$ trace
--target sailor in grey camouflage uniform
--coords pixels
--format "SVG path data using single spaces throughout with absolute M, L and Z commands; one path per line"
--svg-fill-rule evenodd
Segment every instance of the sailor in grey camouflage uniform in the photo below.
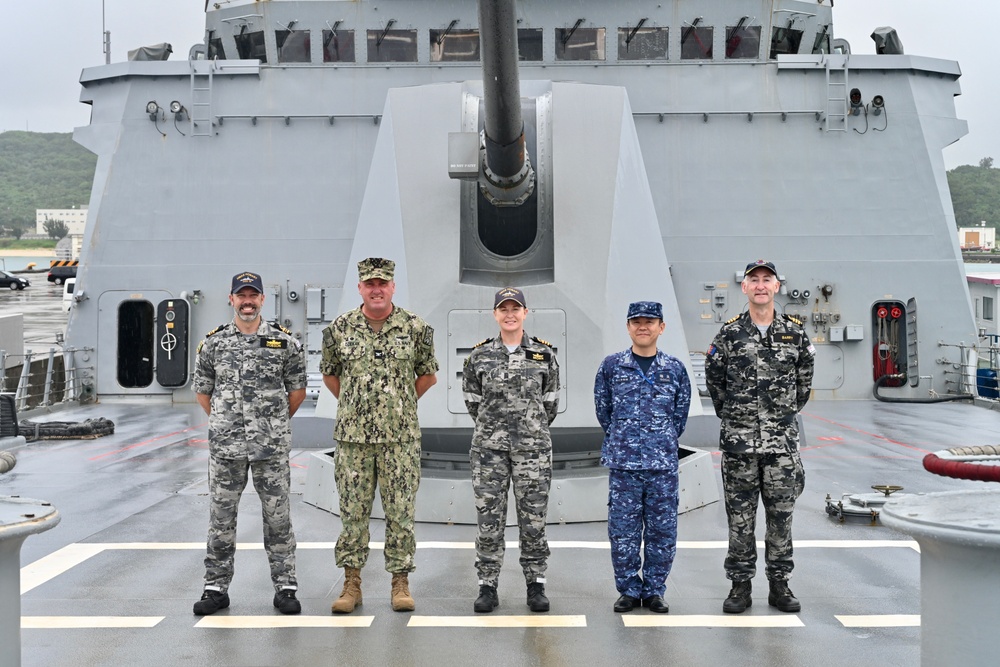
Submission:
M 551 477 L 552 447 L 549 426 L 556 416 L 558 407 L 559 371 L 555 353 L 549 343 L 537 338 L 529 338 L 522 327 L 528 311 L 523 293 L 519 289 L 507 287 L 496 292 L 493 313 L 500 327 L 500 336 L 478 343 L 464 363 L 463 389 L 466 406 L 475 423 L 470 459 L 479 530 L 476 542 L 480 594 L 474 604 L 474 612 L 489 613 L 498 606 L 497 585 L 504 555 L 508 492 L 513 481 L 519 532 L 520 562 L 527 585 L 527 603 L 531 611 L 542 612 L 550 610 L 544 587 L 549 549 L 545 534 L 547 508 Z
M 751 581 L 756 571 L 755 522 L 759 498 L 763 500 L 766 520 L 765 549 L 766 573 L 770 584 L 768 602 L 782 611 L 797 612 L 802 607 L 787 585 L 793 568 L 791 527 L 794 502 L 804 489 L 804 472 L 799 455 L 798 414 L 809 400 L 815 351 L 799 321 L 788 315 L 778 316 L 774 309 L 774 296 L 781 286 L 774 264 L 763 259 L 747 264 L 741 290 L 748 296 L 749 310 L 724 324 L 707 352 L 706 379 L 716 413 L 721 419 L 722 474 L 729 527 L 729 549 L 725 563 L 726 575 L 734 583 L 722 609 L 728 613 L 741 613 L 752 604 Z
M 438 363 L 434 355 L 434 331 L 422 318 L 393 304 L 395 262 L 381 258 L 369 258 L 358 262 L 360 307 L 343 314 L 324 329 L 321 368 L 325 385 L 338 399 L 336 427 L 335 478 L 339 495 L 342 525 L 335 552 L 337 565 L 345 569 L 345 583 L 341 595 L 332 606 L 333 613 L 349 613 L 362 603 L 360 572 L 369 556 L 369 524 L 377 485 L 380 490 L 386 525 L 385 569 L 393 575 L 391 606 L 396 611 L 413 611 L 416 605 L 408 589 L 408 573 L 415 570 L 414 504 L 420 478 L 421 433 L 417 413 L 417 399 L 435 383 Z
M 262 505 L 264 541 L 275 591 L 273 604 L 282 614 L 300 613 L 301 605 L 296 599 L 295 539 L 291 523 L 289 502 L 291 429 L 290 419 L 305 397 L 306 379 L 304 353 L 298 340 L 286 329 L 263 321 L 260 312 L 265 298 L 260 276 L 249 271 L 234 276 L 229 299 L 236 315 L 233 321 L 210 332 L 199 346 L 193 382 L 196 399 L 209 416 L 209 465 L 210 527 L 207 545 L 205 591 L 193 608 L 196 615 L 211 614 L 230 605 L 227 591 L 233 576 L 238 504 L 250 474 Z
M 609 468 L 608 528 L 616 587 L 620 595 L 613 607 L 615 612 L 628 612 L 639 604 L 657 613 L 666 613 L 670 609 L 664 598 L 665 586 L 676 552 L 678 499 L 678 439 L 685 430 L 691 398 L 691 384 L 685 367 L 680 360 L 657 349 L 657 340 L 665 328 L 661 303 L 641 301 L 629 305 L 626 321 L 632 347 L 604 358 L 595 378 L 594 397 L 596 416 L 606 434 L 602 446 L 601 464 Z

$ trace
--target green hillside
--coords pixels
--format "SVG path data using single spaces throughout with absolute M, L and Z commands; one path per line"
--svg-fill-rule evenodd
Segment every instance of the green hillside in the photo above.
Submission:
M 0 227 L 8 228 L 19 224 L 33 230 L 35 222 L 35 210 L 39 208 L 67 208 L 88 204 L 96 163 L 96 156 L 72 141 L 70 133 L 37 133 L 18 131 L 0 132 Z

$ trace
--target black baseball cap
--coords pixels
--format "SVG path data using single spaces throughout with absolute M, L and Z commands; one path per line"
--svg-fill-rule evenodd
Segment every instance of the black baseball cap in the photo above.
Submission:
M 255 290 L 259 293 L 263 294 L 262 278 L 257 274 L 250 272 L 243 272 L 233 277 L 232 282 L 231 294 L 235 294 L 241 289 L 245 287 L 249 287 Z
M 526 307 L 526 301 L 523 292 L 517 288 L 509 287 L 505 287 L 496 292 L 494 303 L 494 309 L 500 306 L 504 301 L 510 300 L 515 302 L 524 307 Z
M 775 266 L 772 262 L 763 259 L 759 259 L 752 262 L 747 265 L 744 274 L 744 280 L 753 271 L 758 268 L 763 268 L 771 272 L 777 279 L 778 275 Z

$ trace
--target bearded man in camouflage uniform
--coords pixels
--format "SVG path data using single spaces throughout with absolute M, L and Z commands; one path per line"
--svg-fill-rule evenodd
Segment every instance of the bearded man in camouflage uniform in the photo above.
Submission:
M 620 595 L 612 607 L 616 613 L 628 612 L 640 604 L 656 613 L 668 613 L 669 607 L 663 597 L 676 552 L 679 491 L 679 438 L 685 430 L 691 398 L 691 386 L 686 368 L 680 360 L 657 349 L 657 340 L 665 329 L 661 303 L 641 301 L 629 304 L 626 324 L 632 347 L 604 358 L 595 378 L 594 397 L 596 415 L 605 433 L 600 462 L 609 469 L 608 529 L 616 587 Z
M 195 615 L 209 615 L 229 606 L 228 588 L 233 576 L 238 504 L 249 474 L 262 504 L 265 548 L 275 589 L 273 604 L 282 614 L 298 614 L 302 608 L 296 598 L 295 553 L 296 542 L 292 529 L 289 504 L 291 428 L 290 419 L 305 398 L 306 377 L 304 355 L 300 342 L 286 329 L 263 321 L 260 312 L 265 298 L 260 276 L 249 271 L 234 276 L 229 301 L 235 312 L 233 321 L 210 332 L 199 346 L 193 382 L 196 399 L 209 416 L 209 466 L 210 526 L 207 546 L 205 588 L 202 598 L 193 606 Z
M 479 596 L 474 603 L 474 612 L 489 613 L 499 605 L 497 586 L 504 555 L 508 492 L 513 481 L 519 532 L 520 561 L 527 587 L 527 605 L 532 612 L 548 612 L 550 607 L 544 588 L 549 549 L 545 534 L 548 499 L 551 480 L 552 448 L 549 426 L 556 416 L 558 407 L 559 369 L 552 346 L 540 339 L 528 337 L 522 326 L 528 313 L 524 294 L 520 289 L 508 287 L 495 293 L 493 314 L 500 328 L 500 336 L 480 342 L 465 361 L 463 373 L 463 391 L 466 406 L 475 423 L 470 458 L 479 532 L 476 541 Z
M 340 597 L 332 604 L 332 613 L 349 613 L 362 603 L 361 573 L 369 554 L 369 524 L 377 484 L 385 514 L 386 533 L 384 553 L 386 570 L 392 574 L 391 605 L 394 611 L 412 611 L 416 606 L 408 587 L 408 573 L 415 570 L 414 504 L 420 477 L 421 434 L 417 416 L 417 401 L 436 381 L 437 361 L 434 355 L 433 329 L 421 318 L 393 304 L 395 263 L 384 258 L 368 258 L 358 263 L 361 306 L 342 315 L 324 329 L 321 369 L 325 386 L 339 399 L 336 426 L 335 479 L 339 495 L 342 529 L 336 545 L 336 565 L 345 569 L 345 583 Z
M 752 604 L 751 581 L 756 571 L 755 521 L 759 498 L 763 499 L 766 520 L 765 549 L 766 574 L 769 581 L 768 603 L 783 612 L 798 612 L 802 607 L 787 585 L 794 565 L 791 530 L 794 502 L 804 489 L 804 472 L 799 455 L 799 436 L 797 416 L 808 400 L 811 389 L 815 351 L 799 320 L 787 315 L 777 316 L 773 300 L 781 285 L 774 263 L 759 259 L 746 266 L 741 290 L 748 296 L 749 310 L 725 323 L 707 352 L 706 381 L 716 413 L 721 419 L 722 474 L 729 529 L 729 548 L 725 563 L 726 576 L 734 583 L 722 609 L 727 613 L 741 613 Z

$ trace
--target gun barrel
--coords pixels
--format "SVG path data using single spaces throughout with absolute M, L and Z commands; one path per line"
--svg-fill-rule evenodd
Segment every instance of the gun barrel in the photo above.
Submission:
M 522 180 L 526 161 L 523 121 L 521 111 L 516 20 L 514 0 L 478 0 L 485 109 L 485 129 L 486 161 L 489 171 L 501 181 L 508 179 Z

